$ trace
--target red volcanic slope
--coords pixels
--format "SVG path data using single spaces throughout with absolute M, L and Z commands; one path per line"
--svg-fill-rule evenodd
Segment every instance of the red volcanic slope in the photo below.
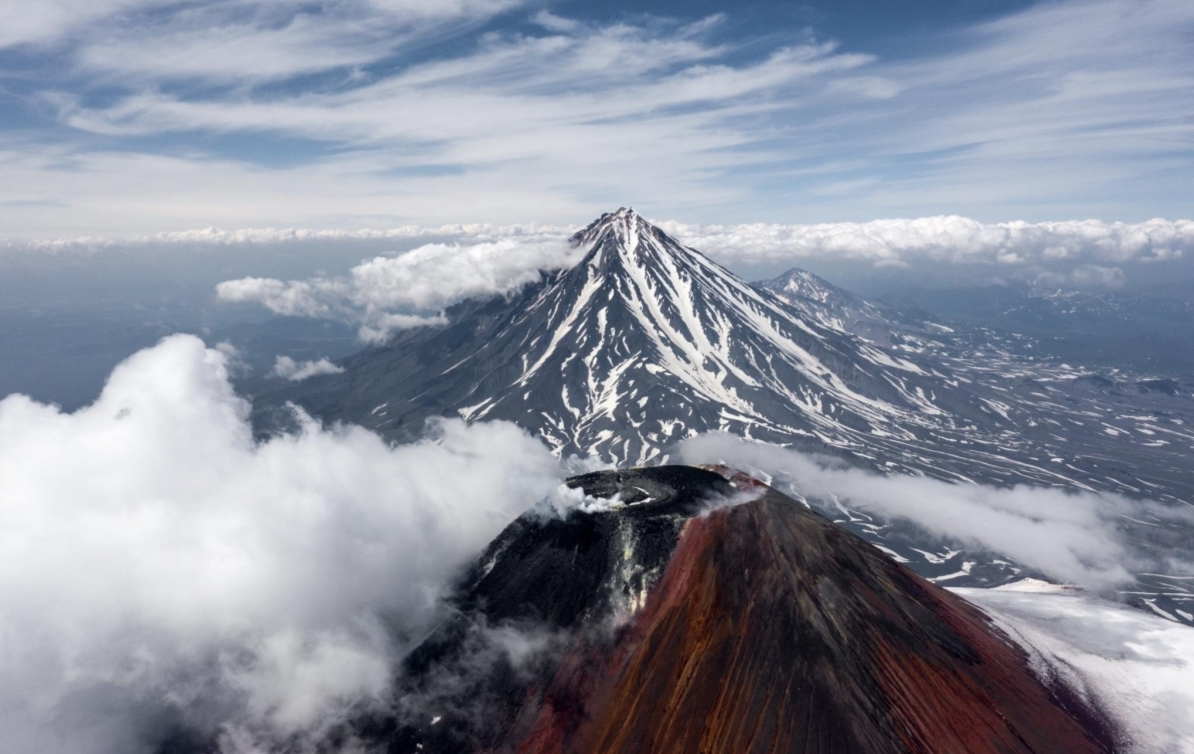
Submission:
M 758 500 L 688 520 L 672 555 L 646 606 L 614 643 L 581 639 L 546 684 L 529 696 L 500 750 L 532 754 L 645 754 L 827 752 L 978 754 L 1107 752 L 1115 749 L 1112 734 L 1100 715 L 1062 687 L 1045 685 L 1031 670 L 1025 654 L 966 601 L 926 581 L 851 534 L 768 487 L 739 475 L 733 482 L 760 488 Z

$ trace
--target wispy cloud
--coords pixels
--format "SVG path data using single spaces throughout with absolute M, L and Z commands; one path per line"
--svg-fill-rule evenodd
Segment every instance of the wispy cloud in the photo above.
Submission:
M 146 3 L 50 3 L 8 30 L 8 43 L 55 40 L 53 56 L 24 45 L 18 103 L 47 127 L 0 134 L 1 202 L 50 202 L 34 211 L 0 204 L 0 218 L 27 238 L 62 232 L 144 232 L 183 227 L 295 224 L 357 228 L 384 222 L 519 221 L 575 222 L 609 206 L 632 203 L 652 215 L 712 222 L 770 219 L 788 222 L 967 213 L 981 219 L 1181 216 L 1190 186 L 1194 108 L 1188 39 L 1194 14 L 1184 0 L 1052 2 L 967 28 L 941 31 L 931 44 L 884 58 L 797 30 L 763 38 L 743 36 L 721 16 L 685 21 L 641 17 L 583 22 L 527 2 L 269 2 L 253 0 L 158 5 Z M 2 6 L 18 21 L 27 3 Z
M 347 53 L 349 45 L 368 37 L 379 39 L 400 29 L 464 19 L 476 21 L 527 3 L 517 0 L 358 0 L 342 3 L 289 0 L 221 0 L 206 3 L 171 0 L 45 0 L 32 4 L 8 0 L 0 4 L 0 46 L 49 45 L 76 37 L 83 42 L 83 64 L 141 74 L 160 65 L 157 75 L 170 76 L 179 72 L 178 63 L 190 72 L 232 72 L 232 63 L 258 63 L 265 75 L 277 70 L 289 75 L 315 69 L 343 65 L 348 60 L 363 62 L 380 56 L 376 49 Z M 309 62 L 296 57 L 298 43 L 308 43 L 315 54 Z M 321 54 L 334 47 L 345 47 L 345 59 Z M 121 41 L 130 44 L 123 59 L 113 48 Z M 245 67 L 237 77 L 260 75 Z M 151 60 L 145 53 L 159 51 L 164 58 Z M 257 39 L 258 45 L 244 44 L 248 36 Z M 189 52 L 195 57 L 189 62 L 183 62 Z

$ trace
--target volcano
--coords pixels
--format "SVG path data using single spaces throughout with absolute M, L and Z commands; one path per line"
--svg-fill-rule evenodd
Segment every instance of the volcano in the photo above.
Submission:
M 458 588 L 452 617 L 406 660 L 396 718 L 363 721 L 355 735 L 396 752 L 836 752 L 910 753 L 1115 752 L 1115 733 L 1101 712 L 1060 681 L 1036 676 L 1025 653 L 968 602 L 922 579 L 875 548 L 761 482 L 728 469 L 665 466 L 588 474 L 568 481 L 588 502 L 560 516 L 535 509 L 517 520 L 490 546 Z
M 751 284 L 665 233 L 629 208 L 603 215 L 570 238 L 582 259 L 569 269 L 541 273 L 540 279 L 509 295 L 465 300 L 445 312 L 447 324 L 416 327 L 338 362 L 343 372 L 275 386 L 253 400 L 263 434 L 293 422 L 292 402 L 323 421 L 362 425 L 397 443 L 422 438 L 430 417 L 458 417 L 468 421 L 509 420 L 546 442 L 558 456 L 593 457 L 613 467 L 668 463 L 678 442 L 708 431 L 722 431 L 840 460 L 884 474 L 924 475 L 962 484 L 1027 485 L 1149 496 L 1179 506 L 1194 498 L 1188 467 L 1188 424 L 1194 424 L 1188 398 L 1097 379 L 1063 363 L 1050 363 L 1037 348 L 1026 358 L 1022 339 L 900 311 L 843 290 L 799 268 L 766 282 Z M 1004 553 L 976 551 L 969 543 L 945 540 L 913 526 L 844 507 L 842 501 L 809 498 L 808 502 L 847 528 L 901 558 L 923 575 L 959 586 L 992 586 L 1037 574 Z M 1132 590 L 1174 616 L 1188 615 L 1169 602 L 1172 588 L 1144 574 Z M 1147 548 L 1170 547 L 1189 533 L 1148 522 L 1131 534 Z
M 572 246 L 587 250 L 581 262 L 511 296 L 466 302 L 447 312 L 451 325 L 406 331 L 388 344 L 343 361 L 345 373 L 288 388 L 284 396 L 320 416 L 359 423 L 397 439 L 420 432 L 427 416 L 458 415 L 469 421 L 506 419 L 542 437 L 560 455 L 595 455 L 617 466 L 665 462 L 672 443 L 701 432 L 719 430 L 824 452 L 833 448 L 865 447 L 869 438 L 886 437 L 911 442 L 943 427 L 962 429 L 1002 422 L 976 398 L 932 370 L 799 309 L 766 287 L 755 287 L 672 238 L 631 209 L 606 214 L 571 238 Z

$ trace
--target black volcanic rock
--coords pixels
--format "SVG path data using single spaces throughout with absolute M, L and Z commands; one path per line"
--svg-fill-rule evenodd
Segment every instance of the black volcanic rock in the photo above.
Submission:
M 1114 733 L 1099 711 L 1085 705 L 1068 689 L 1035 676 L 1025 655 L 976 608 L 930 583 L 792 499 L 740 474 L 681 466 L 592 474 L 571 481 L 595 496 L 621 495 L 622 507 L 592 512 L 574 511 L 561 520 L 528 513 L 494 541 L 461 586 L 455 616 L 408 659 L 400 705 L 407 715 L 362 725 L 357 732 L 390 751 L 480 752 L 870 752 L 881 753 L 1114 752 Z M 549 636 L 538 653 L 517 661 L 504 654 L 485 663 L 485 632 L 518 631 L 527 636 Z

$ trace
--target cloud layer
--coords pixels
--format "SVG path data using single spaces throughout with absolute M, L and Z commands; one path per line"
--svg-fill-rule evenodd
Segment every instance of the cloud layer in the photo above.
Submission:
M 226 751 L 249 751 L 255 743 L 315 731 L 338 718 L 348 703 L 380 698 L 388 687 L 393 658 L 432 621 L 442 585 L 518 513 L 556 490 L 563 472 L 544 446 L 510 424 L 473 425 L 445 420 L 425 443 L 393 447 L 359 427 L 324 428 L 306 420 L 300 432 L 255 443 L 247 418 L 248 408 L 228 384 L 227 357 L 190 336 L 173 336 L 117 366 L 97 402 L 71 415 L 16 394 L 0 402 L 0 638 L 0 737 L 13 753 L 115 754 L 150 750 L 171 718 L 223 733 Z
M 1154 568 L 1194 574 L 1194 564 L 1186 556 L 1132 547 L 1120 532 L 1124 517 L 1148 520 L 1178 520 L 1194 524 L 1194 515 L 1146 501 L 1133 501 L 1111 494 L 1079 494 L 1059 489 L 1018 486 L 1013 488 L 953 484 L 925 477 L 885 476 L 862 470 L 829 466 L 815 458 L 777 446 L 745 440 L 722 434 L 707 434 L 682 442 L 678 456 L 686 463 L 723 463 L 746 470 L 760 470 L 776 477 L 801 496 L 840 500 L 843 504 L 883 516 L 908 519 L 936 534 L 973 543 L 1043 572 L 1052 578 L 1103 591 L 1132 580 L 1132 572 Z
M 673 222 L 662 222 L 663 229 L 726 264 L 753 264 L 835 259 L 871 262 L 879 266 L 908 264 L 918 261 L 1017 265 L 1076 262 L 1111 263 L 1173 260 L 1194 249 L 1194 221 L 1156 219 L 1140 223 L 1109 223 L 1096 220 L 1032 223 L 1023 221 L 985 224 L 965 217 L 951 216 L 910 219 L 877 220 L 863 223 L 833 223 L 806 225 L 755 224 L 739 225 L 689 225 Z

